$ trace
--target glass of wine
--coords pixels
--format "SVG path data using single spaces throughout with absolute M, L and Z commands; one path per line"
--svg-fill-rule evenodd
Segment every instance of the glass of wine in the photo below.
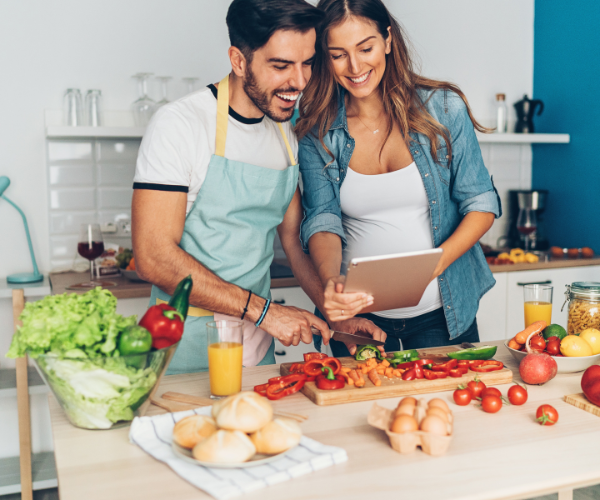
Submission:
M 536 214 L 535 210 L 528 208 L 520 209 L 519 214 L 517 220 L 517 230 L 520 232 L 525 243 L 525 252 L 530 250 L 531 235 L 536 232 L 537 226 L 537 221 Z
M 78 252 L 81 256 L 90 261 L 90 283 L 83 283 L 79 286 L 87 286 L 91 287 L 102 286 L 102 284 L 94 280 L 94 260 L 100 256 L 101 256 L 104 251 L 104 244 L 100 226 L 99 224 L 82 224 L 80 228 L 80 233 L 78 243 Z

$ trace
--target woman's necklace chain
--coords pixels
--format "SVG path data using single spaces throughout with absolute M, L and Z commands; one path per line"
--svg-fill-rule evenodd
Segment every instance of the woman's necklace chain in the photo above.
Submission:
M 383 118 L 382 118 L 379 120 L 377 128 L 374 131 L 369 128 L 362 120 L 358 114 L 356 116 L 363 125 L 368 130 L 374 134 L 377 134 L 379 131 L 379 125 L 380 125 Z

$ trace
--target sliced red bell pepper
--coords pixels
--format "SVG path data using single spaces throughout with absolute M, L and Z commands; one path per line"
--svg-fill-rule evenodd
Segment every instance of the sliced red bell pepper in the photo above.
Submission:
M 423 369 L 421 365 L 419 365 L 415 364 L 414 368 L 415 374 L 416 379 L 423 379 L 424 377 Z
M 461 377 L 467 373 L 468 373 L 468 368 L 466 367 L 458 367 L 449 370 L 448 373 L 451 377 L 457 378 Z
M 433 371 L 439 371 L 448 373 L 450 370 L 455 369 L 458 365 L 458 360 L 454 359 L 452 359 L 447 362 L 434 365 L 432 368 Z
M 328 358 L 321 360 L 323 361 L 323 365 L 324 367 L 328 367 L 332 369 L 334 375 L 337 375 L 341 369 L 342 366 L 340 361 L 337 358 L 333 357 L 328 357 Z
M 307 377 L 303 374 L 293 374 L 281 378 L 276 382 L 267 386 L 266 391 L 266 397 L 271 400 L 276 400 L 299 391 L 304 386 Z
M 414 368 L 415 364 L 414 363 L 416 362 L 413 361 L 411 362 L 407 362 L 396 365 L 396 369 L 400 369 L 407 370 Z
M 322 369 L 323 373 L 316 378 L 316 385 L 318 389 L 327 390 L 335 390 L 343 388 L 345 385 L 345 380 L 341 375 L 335 376 L 332 369 L 332 368 L 325 366 Z
M 417 379 L 416 375 L 415 368 L 410 368 L 402 374 L 402 380 L 408 381 Z
M 423 371 L 425 379 L 430 380 L 434 380 L 436 379 L 447 378 L 449 374 L 443 371 L 435 371 L 427 369 L 423 369 Z
M 304 363 L 293 363 L 290 367 L 290 372 L 291 374 L 296 373 L 304 373 Z
M 473 365 L 469 368 L 473 371 L 478 372 L 488 372 L 500 370 L 504 367 L 503 363 L 499 361 L 493 360 L 487 360 L 477 365 Z
M 324 365 L 323 359 L 312 359 L 314 360 L 307 361 L 304 365 L 304 373 L 309 376 L 317 376 L 322 373 L 321 369 Z
M 414 361 L 411 363 L 415 366 L 421 366 L 429 364 L 434 364 L 434 361 L 431 359 L 420 359 L 415 361 Z
M 312 352 L 308 353 L 304 353 L 303 355 L 305 363 L 314 359 L 324 359 L 328 357 L 328 355 L 324 353 L 316 352 Z
M 262 396 L 265 396 L 266 398 L 266 390 L 269 384 L 270 383 L 266 383 L 264 384 L 258 385 L 254 387 L 254 392 L 256 392 Z

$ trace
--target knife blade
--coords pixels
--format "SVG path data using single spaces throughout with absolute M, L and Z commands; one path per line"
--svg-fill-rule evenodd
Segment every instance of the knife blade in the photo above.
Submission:
M 384 346 L 385 342 L 380 341 L 373 339 L 370 337 L 343 332 L 332 330 L 330 330 L 331 337 L 333 340 L 360 345 Z M 321 332 L 315 327 L 311 325 L 311 332 L 315 335 L 321 336 Z

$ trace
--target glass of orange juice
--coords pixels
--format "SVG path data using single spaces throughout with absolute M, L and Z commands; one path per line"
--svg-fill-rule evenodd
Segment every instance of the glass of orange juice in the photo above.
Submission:
M 217 399 L 241 392 L 243 349 L 243 323 L 239 321 L 220 320 L 206 323 L 206 327 L 208 340 L 207 344 L 210 386 L 211 398 Z
M 534 284 L 524 286 L 524 306 L 525 328 L 537 321 L 544 320 L 549 326 L 552 322 L 552 303 L 553 287 L 548 285 Z

